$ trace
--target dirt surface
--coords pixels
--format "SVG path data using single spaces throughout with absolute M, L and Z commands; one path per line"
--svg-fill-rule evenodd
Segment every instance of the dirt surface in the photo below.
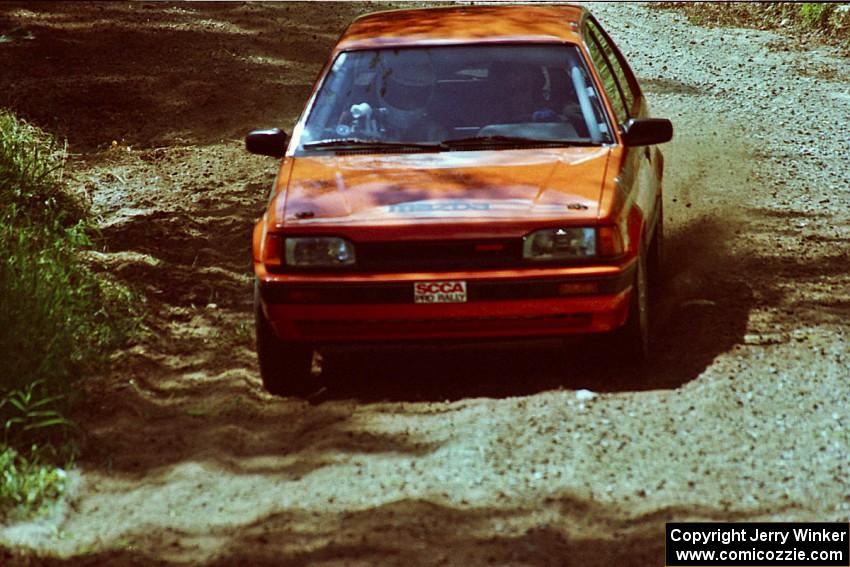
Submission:
M 332 386 L 309 401 L 274 399 L 260 388 L 253 346 L 249 234 L 274 178 L 275 161 L 245 154 L 240 138 L 252 127 L 291 127 L 332 44 L 350 18 L 375 6 L 362 4 L 0 3 L 0 32 L 22 27 L 33 35 L 0 44 L 0 104 L 69 140 L 71 186 L 86 194 L 102 226 L 102 250 L 88 255 L 92 263 L 139 290 L 150 316 L 151 333 L 115 357 L 111 372 L 84 381 L 85 397 L 74 417 L 83 426 L 83 457 L 72 472 L 68 497 L 48 518 L 0 528 L 3 564 L 72 564 L 483 565 L 661 565 L 665 520 L 850 520 L 850 180 L 846 126 L 850 121 L 848 62 L 824 48 L 788 52 L 778 35 L 750 30 L 695 28 L 674 14 L 623 3 L 591 7 L 632 62 L 656 115 L 674 119 L 677 137 L 666 147 L 665 220 L 668 271 L 657 360 L 643 377 L 618 364 L 601 364 L 595 350 L 556 342 L 331 351 L 324 355 Z

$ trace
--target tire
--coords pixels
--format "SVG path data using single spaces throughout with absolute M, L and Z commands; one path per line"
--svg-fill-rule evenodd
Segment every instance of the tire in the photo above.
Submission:
M 614 348 L 622 355 L 624 362 L 641 368 L 647 364 L 651 355 L 651 313 L 649 269 L 645 252 L 641 252 L 637 260 L 637 267 L 633 284 L 633 292 L 630 300 L 628 317 L 625 325 L 615 333 Z
M 642 247 L 633 285 L 634 292 L 630 301 L 628 318 L 624 327 L 617 332 L 619 340 L 615 344 L 621 349 L 627 360 L 641 368 L 651 361 L 652 355 L 653 338 L 656 324 L 655 317 L 659 308 L 659 295 L 664 266 L 663 204 L 659 202 L 658 219 L 652 238 L 645 251 Z
M 313 347 L 309 345 L 284 341 L 278 338 L 263 312 L 259 292 L 259 284 L 255 282 L 254 306 L 255 310 L 256 344 L 261 378 L 264 388 L 270 393 L 277 396 L 305 396 L 315 389 L 317 385 L 311 374 Z
M 658 218 L 648 257 L 648 274 L 651 290 L 655 296 L 650 298 L 653 303 L 657 303 L 657 295 L 664 273 L 664 264 L 666 248 L 664 243 L 663 214 L 663 204 L 659 200 L 658 214 Z

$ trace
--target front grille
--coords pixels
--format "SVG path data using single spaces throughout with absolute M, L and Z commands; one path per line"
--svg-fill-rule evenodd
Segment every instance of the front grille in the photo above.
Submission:
M 426 271 L 496 269 L 517 267 L 523 265 L 521 239 L 490 239 L 486 240 L 475 240 L 432 242 L 398 242 L 356 243 L 357 266 L 360 271 Z
M 270 304 L 299 303 L 330 304 L 410 304 L 414 301 L 413 282 L 362 284 L 345 283 L 335 284 L 290 284 L 268 282 L 261 284 L 263 300 Z M 617 276 L 601 278 L 582 278 L 556 279 L 467 281 L 467 302 L 499 301 L 564 297 L 560 289 L 561 284 L 573 284 L 587 282 L 598 283 L 598 295 L 612 295 L 620 292 L 631 284 L 633 276 L 633 268 Z M 293 293 L 300 294 L 301 299 L 293 300 Z

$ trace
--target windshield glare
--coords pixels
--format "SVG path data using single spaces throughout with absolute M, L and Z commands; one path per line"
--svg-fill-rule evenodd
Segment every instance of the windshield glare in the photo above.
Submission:
M 351 140 L 400 143 L 433 143 L 477 137 L 515 137 L 557 142 L 609 143 L 613 140 L 597 94 L 576 46 L 538 45 L 485 45 L 400 48 L 345 52 L 338 55 L 315 98 L 299 140 L 299 152 L 308 144 L 332 140 Z

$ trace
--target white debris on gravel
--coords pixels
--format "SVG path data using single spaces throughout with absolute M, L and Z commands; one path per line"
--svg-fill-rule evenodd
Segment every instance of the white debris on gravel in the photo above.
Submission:
M 585 389 L 581 389 L 575 392 L 575 396 L 577 400 L 581 402 L 593 400 L 597 396 L 593 391 Z

